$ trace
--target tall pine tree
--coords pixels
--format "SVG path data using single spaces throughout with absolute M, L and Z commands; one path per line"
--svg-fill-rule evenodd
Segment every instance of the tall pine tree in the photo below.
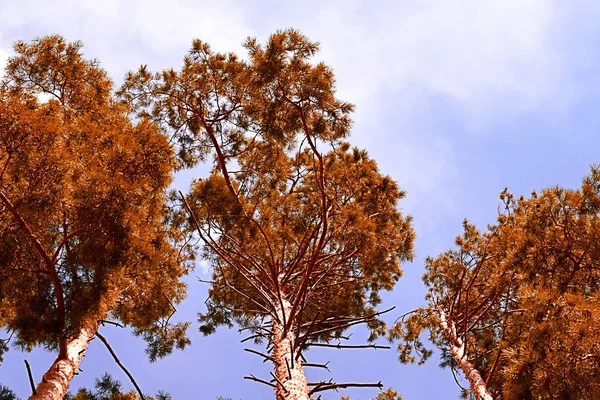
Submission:
M 418 337 L 424 329 L 430 330 L 430 339 L 442 350 L 443 364 L 454 371 L 461 370 L 470 383 L 471 391 L 477 399 L 592 399 L 600 396 L 600 344 L 598 340 L 600 311 L 600 169 L 593 168 L 580 189 L 574 190 L 552 187 L 525 198 L 516 199 L 506 190 L 501 193 L 504 208 L 496 223 L 483 232 L 465 221 L 463 235 L 456 239 L 456 248 L 428 260 L 423 278 L 428 288 L 427 299 L 429 305 L 408 316 L 392 330 L 392 337 L 402 339 L 400 357 L 405 363 L 430 354 Z
M 154 119 L 178 143 L 181 166 L 192 166 L 212 155 L 214 170 L 208 178 L 195 180 L 188 195 L 182 198 L 181 223 L 200 237 L 204 243 L 203 256 L 211 263 L 214 272 L 206 313 L 200 315 L 203 333 L 212 333 L 216 326 L 238 324 L 254 338 L 266 340 L 268 353 L 258 353 L 275 365 L 272 383 L 251 375 L 246 378 L 273 385 L 278 399 L 308 399 L 313 393 L 336 388 L 371 385 L 358 383 L 306 382 L 303 366 L 320 366 L 304 362 L 303 350 L 343 337 L 343 332 L 352 325 L 366 322 L 373 332 L 380 332 L 383 326 L 374 307 L 380 302 L 378 291 L 391 289 L 401 275 L 400 262 L 411 258 L 414 235 L 409 218 L 398 212 L 397 205 L 404 194 L 391 178 L 380 173 L 375 162 L 363 150 L 353 149 L 343 140 L 349 135 L 353 106 L 335 98 L 333 73 L 326 65 L 310 63 L 319 46 L 295 31 L 289 30 L 273 34 L 264 47 L 253 39 L 247 40 L 248 62 L 234 56 L 215 53 L 204 43 L 196 40 L 180 71 L 168 70 L 152 75 L 144 67 L 128 76 L 120 94 L 137 110 L 138 116 Z
M 179 280 L 187 270 L 188 254 L 173 247 L 172 242 L 179 239 L 176 231 L 167 226 L 166 189 L 170 183 L 174 164 L 173 150 L 156 127 L 143 118 L 134 123 L 128 117 L 128 107 L 112 98 L 112 83 L 96 61 L 84 60 L 80 43 L 67 43 L 59 36 L 49 36 L 26 43 L 15 43 L 16 55 L 9 60 L 0 89 L 0 324 L 12 336 L 12 344 L 26 350 L 41 346 L 57 352 L 57 356 L 38 386 L 32 399 L 62 399 L 101 321 L 108 318 L 120 320 L 148 339 L 150 356 L 162 355 L 176 345 L 181 347 L 187 343 L 184 334 L 186 325 L 169 325 L 168 318 L 185 293 L 185 285 Z

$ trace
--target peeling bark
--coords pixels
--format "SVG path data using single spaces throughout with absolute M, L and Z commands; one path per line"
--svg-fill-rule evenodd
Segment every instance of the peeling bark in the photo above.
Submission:
M 78 334 L 67 340 L 66 345 L 66 355 L 59 355 L 50 368 L 43 377 L 41 382 L 36 389 L 36 394 L 29 397 L 29 400 L 61 400 L 66 393 L 70 383 L 78 369 L 89 343 L 93 338 L 98 328 L 98 324 L 94 323 L 79 330 Z
M 465 345 L 462 339 L 457 334 L 455 325 L 453 321 L 448 321 L 445 313 L 439 306 L 437 310 L 439 314 L 443 334 L 450 346 L 450 352 L 470 383 L 471 390 L 477 399 L 478 400 L 493 400 L 493 397 L 487 389 L 487 387 L 479 372 L 468 359 L 465 352 Z
M 277 400 L 309 400 L 309 389 L 301 361 L 297 360 L 298 354 L 298 350 L 294 347 L 295 337 L 293 324 L 287 332 L 284 332 L 284 326 L 275 319 L 273 322 L 273 349 L 271 354 L 274 360 L 276 383 L 276 396 Z M 280 321 L 287 321 L 292 309 L 292 305 L 287 300 L 283 299 L 282 304 L 277 306 L 277 313 Z

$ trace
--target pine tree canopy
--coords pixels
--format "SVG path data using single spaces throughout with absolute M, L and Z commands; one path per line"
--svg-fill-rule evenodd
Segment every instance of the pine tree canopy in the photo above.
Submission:
M 336 98 L 333 72 L 325 65 L 310 62 L 319 46 L 292 29 L 272 35 L 265 46 L 250 38 L 245 43 L 249 58 L 245 61 L 232 54 L 215 53 L 203 42 L 195 41 L 180 71 L 166 70 L 152 75 L 144 66 L 138 72 L 129 74 L 119 94 L 132 106 L 140 118 L 148 118 L 161 125 L 165 133 L 178 144 L 179 168 L 189 167 L 212 157 L 214 169 L 210 176 L 193 182 L 190 192 L 181 201 L 180 224 L 203 241 L 202 254 L 211 264 L 214 271 L 207 312 L 200 315 L 201 332 L 213 333 L 216 326 L 237 323 L 257 337 L 267 340 L 277 367 L 278 389 L 284 397 L 293 389 L 294 371 L 303 350 L 316 342 L 341 338 L 345 329 L 358 322 L 367 322 L 374 335 L 382 332 L 383 326 L 374 308 L 380 301 L 378 293 L 382 289 L 390 290 L 401 275 L 400 262 L 411 259 L 414 235 L 410 217 L 404 216 L 396 207 L 405 194 L 391 178 L 380 173 L 376 164 L 365 151 L 350 146 L 345 140 L 350 131 L 353 106 Z M 313 392 L 337 387 L 323 383 Z
M 189 269 L 187 252 L 176 249 L 173 245 L 179 238 L 168 222 L 166 189 L 170 185 L 175 161 L 172 148 L 156 126 L 146 119 L 130 120 L 127 106 L 112 97 L 112 82 L 96 62 L 82 58 L 80 43 L 67 43 L 57 35 L 34 40 L 31 44 L 19 42 L 15 44 L 16 55 L 9 60 L 0 88 L 0 266 L 0 326 L 11 334 L 12 344 L 26 350 L 39 346 L 58 351 L 57 362 L 68 362 L 69 371 L 82 358 L 81 354 L 73 357 L 74 345 L 83 345 L 83 351 L 96 331 L 101 320 L 113 319 L 132 327 L 152 344 L 148 349 L 151 357 L 167 353 L 175 345 L 182 347 L 188 342 L 184 335 L 186 325 L 168 325 L 167 320 L 176 304 L 184 298 L 186 288 L 180 279 Z M 61 386 L 68 379 L 66 371 Z
M 430 305 L 406 317 L 392 331 L 392 337 L 402 339 L 399 349 L 401 361 L 406 362 L 431 355 L 418 338 L 423 329 L 430 329 L 430 338 L 442 351 L 442 365 L 456 370 L 460 367 L 453 349 L 463 350 L 462 362 L 468 362 L 477 372 L 493 399 L 597 398 L 600 394 L 599 292 L 600 287 L 600 169 L 594 166 L 579 190 L 571 190 L 555 187 L 517 199 L 505 189 L 500 196 L 504 206 L 496 223 L 483 232 L 465 220 L 463 235 L 456 239 L 456 248 L 428 260 L 423 278 L 428 288 L 427 300 Z

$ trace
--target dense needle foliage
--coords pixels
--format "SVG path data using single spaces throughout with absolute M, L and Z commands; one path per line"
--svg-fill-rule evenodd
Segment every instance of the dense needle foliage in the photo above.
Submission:
M 504 208 L 496 223 L 483 232 L 468 222 L 464 222 L 464 234 L 456 239 L 456 248 L 428 260 L 423 278 L 429 290 L 427 296 L 429 307 L 419 310 L 394 328 L 391 335 L 405 340 L 400 346 L 402 362 L 415 361 L 415 355 L 430 356 L 419 339 L 422 329 L 430 329 L 432 342 L 442 349 L 443 365 L 458 369 L 457 360 L 450 355 L 450 348 L 457 337 L 464 345 L 464 357 L 480 374 L 494 399 L 538 399 L 597 398 L 600 394 L 600 324 L 599 292 L 600 287 L 600 170 L 595 166 L 579 190 L 552 187 L 525 198 L 516 199 L 506 190 L 501 193 Z M 441 315 L 453 328 L 456 338 L 451 338 L 442 328 Z
M 375 317 L 373 307 L 380 302 L 378 292 L 382 289 L 390 290 L 401 275 L 400 263 L 411 258 L 414 235 L 409 218 L 398 212 L 397 205 L 404 194 L 391 178 L 380 173 L 375 162 L 362 150 L 353 148 L 343 140 L 349 135 L 353 106 L 335 98 L 334 75 L 327 65 L 310 63 L 319 47 L 294 30 L 275 33 L 264 46 L 253 39 L 247 40 L 248 62 L 230 54 L 213 53 L 204 42 L 195 41 L 180 72 L 170 69 L 153 75 L 144 67 L 128 76 L 120 94 L 137 112 L 139 117 L 153 119 L 178 144 L 180 167 L 192 166 L 212 154 L 214 170 L 208 178 L 196 180 L 182 204 L 180 222 L 203 241 L 203 255 L 214 268 L 213 281 L 209 292 L 208 311 L 200 316 L 202 333 L 212 333 L 217 325 L 236 322 L 277 346 L 286 336 L 295 358 L 312 342 L 339 338 L 346 328 L 359 320 L 366 321 L 374 332 L 381 332 L 382 325 Z M 281 380 L 293 380 L 281 360 Z
M 166 139 L 153 124 L 144 119 L 133 122 L 128 118 L 128 107 L 112 98 L 112 83 L 96 61 L 85 60 L 81 54 L 81 43 L 67 43 L 57 35 L 34 40 L 31 44 L 18 42 L 15 46 L 16 55 L 9 60 L 0 90 L 0 326 L 6 330 L 12 344 L 27 350 L 40 346 L 58 350 L 57 361 L 69 359 L 67 347 L 85 330 L 94 333 L 100 320 L 114 318 L 132 327 L 152 344 L 148 350 L 151 357 L 164 354 L 176 344 L 181 347 L 186 344 L 184 325 L 171 326 L 165 322 L 185 293 L 185 285 L 178 280 L 187 270 L 188 252 L 175 249 L 172 244 L 179 239 L 177 232 L 167 225 L 166 190 L 171 181 L 174 164 L 173 151 Z M 9 339 L 0 348 L 0 354 L 8 349 Z

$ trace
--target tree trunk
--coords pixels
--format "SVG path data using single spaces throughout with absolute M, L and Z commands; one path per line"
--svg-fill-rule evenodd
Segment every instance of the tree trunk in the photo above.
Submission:
M 301 359 L 297 360 L 298 352 L 294 345 L 295 337 L 293 324 L 287 332 L 284 332 L 284 326 L 275 320 L 273 322 L 273 345 L 272 356 L 274 360 L 275 368 L 275 375 L 277 379 L 276 396 L 276 400 L 309 400 L 309 389 L 302 365 Z M 283 299 L 283 308 L 280 303 L 277 307 L 278 317 L 280 321 L 288 321 L 287 317 L 290 313 L 292 306 L 287 300 Z
M 70 383 L 78 369 L 88 345 L 98 330 L 98 323 L 96 322 L 80 329 L 79 332 L 68 340 L 66 346 L 66 354 L 58 356 L 50 368 L 43 377 L 41 382 L 36 389 L 36 394 L 29 397 L 29 400 L 62 400 L 68 388 Z
M 493 400 L 492 396 L 488 390 L 486 385 L 479 372 L 467 358 L 465 352 L 465 345 L 462 339 L 457 334 L 455 325 L 453 321 L 448 321 L 445 313 L 439 306 L 437 310 L 439 314 L 443 333 L 444 336 L 449 343 L 451 354 L 458 364 L 468 380 L 470 384 L 471 389 L 477 400 Z

